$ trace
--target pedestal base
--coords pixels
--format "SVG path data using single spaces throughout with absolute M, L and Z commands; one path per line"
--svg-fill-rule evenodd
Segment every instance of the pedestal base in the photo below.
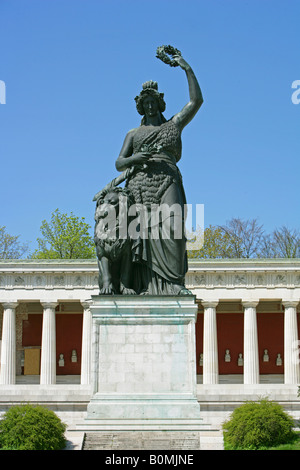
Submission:
M 203 425 L 200 416 L 200 407 L 196 399 L 195 324 L 197 316 L 197 306 L 193 296 L 176 297 L 140 296 L 114 296 L 109 298 L 100 296 L 93 298 L 91 309 L 93 321 L 93 384 L 94 394 L 88 406 L 85 424 L 91 430 L 201 430 Z

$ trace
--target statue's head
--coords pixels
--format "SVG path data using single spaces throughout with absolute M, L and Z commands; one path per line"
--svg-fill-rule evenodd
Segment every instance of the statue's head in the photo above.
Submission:
M 158 109 L 161 115 L 165 110 L 166 108 L 166 104 L 164 100 L 164 94 L 158 92 L 158 83 L 151 80 L 146 82 L 142 85 L 142 90 L 139 95 L 135 97 L 136 105 L 137 110 L 139 114 L 143 116 L 145 115 L 145 111 L 143 103 L 145 99 L 151 97 L 155 99 L 157 103 Z

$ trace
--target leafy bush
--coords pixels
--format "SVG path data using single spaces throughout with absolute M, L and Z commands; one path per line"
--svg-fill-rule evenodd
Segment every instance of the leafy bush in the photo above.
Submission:
M 17 450 L 59 450 L 65 447 L 66 441 L 64 435 L 66 427 L 54 412 L 41 406 L 24 405 L 12 406 L 4 415 L 0 422 L 0 448 L 6 450 L 10 449 Z
M 260 449 L 265 449 L 269 447 L 291 442 L 296 438 L 296 434 L 293 430 L 294 423 L 292 418 L 288 415 L 278 403 L 263 399 L 257 402 L 249 402 L 235 409 L 232 414 L 230 419 L 223 424 L 224 434 L 224 440 L 225 448 L 229 449 L 247 449 L 251 450 Z

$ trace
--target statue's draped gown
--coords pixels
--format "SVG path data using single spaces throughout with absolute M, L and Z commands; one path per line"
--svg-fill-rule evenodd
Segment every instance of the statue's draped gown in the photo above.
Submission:
M 134 241 L 132 251 L 134 266 L 134 286 L 138 293 L 177 295 L 184 286 L 184 280 L 187 269 L 186 240 L 184 230 L 185 206 L 186 200 L 180 172 L 176 164 L 181 156 L 181 131 L 172 119 L 158 126 L 148 126 L 142 125 L 136 130 L 133 140 L 133 154 L 145 151 L 151 152 L 151 156 L 145 167 L 136 171 L 127 181 L 126 185 L 132 194 L 136 204 L 143 204 L 148 210 L 148 225 L 151 213 L 151 222 L 153 226 L 153 208 L 165 204 L 169 207 L 175 204 L 175 212 L 163 211 L 159 225 L 147 230 L 147 237 L 142 235 Z

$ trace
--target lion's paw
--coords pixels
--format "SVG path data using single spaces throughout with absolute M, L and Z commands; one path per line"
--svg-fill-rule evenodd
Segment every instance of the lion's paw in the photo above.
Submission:
M 112 284 L 110 284 L 105 286 L 104 286 L 100 289 L 99 294 L 102 295 L 111 295 L 115 294 L 115 291 Z

